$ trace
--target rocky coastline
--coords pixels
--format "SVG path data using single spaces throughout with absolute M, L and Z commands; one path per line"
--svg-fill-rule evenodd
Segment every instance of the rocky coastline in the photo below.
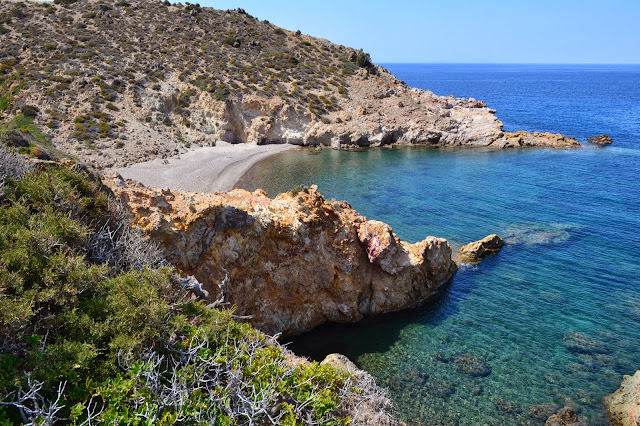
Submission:
M 282 194 L 271 200 L 264 191 L 249 192 L 237 189 L 223 194 L 203 194 L 147 188 L 138 183 L 117 177 L 106 181 L 117 197 L 133 214 L 133 226 L 141 230 L 164 251 L 166 259 L 185 273 L 195 276 L 209 293 L 234 306 L 237 315 L 246 316 L 255 327 L 269 334 L 280 333 L 284 336 L 299 334 L 326 322 L 355 322 L 367 316 L 419 306 L 450 280 L 457 268 L 452 258 L 452 251 L 447 240 L 431 237 L 414 244 L 399 240 L 389 225 L 360 216 L 347 202 L 328 202 L 314 187 Z M 219 286 L 228 271 L 229 282 L 222 291 Z

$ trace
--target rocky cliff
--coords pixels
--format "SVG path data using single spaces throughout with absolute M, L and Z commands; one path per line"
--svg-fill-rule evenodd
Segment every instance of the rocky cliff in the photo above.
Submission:
M 313 188 L 294 193 L 284 193 L 271 200 L 262 190 L 252 193 L 236 190 L 223 194 L 202 194 L 153 189 L 117 178 L 106 180 L 116 195 L 134 214 L 134 226 L 141 229 L 165 251 L 166 258 L 184 272 L 196 276 L 211 294 L 225 297 L 236 309 L 236 314 L 250 316 L 252 324 L 268 333 L 298 334 L 326 322 L 353 322 L 366 316 L 418 306 L 449 280 L 456 270 L 447 240 L 431 237 L 414 244 L 399 240 L 388 225 L 362 217 L 346 202 L 329 202 Z M 218 285 L 225 277 L 225 268 L 231 277 L 224 296 Z
M 22 115 L 42 126 L 57 147 L 96 167 L 120 166 L 176 154 L 194 145 L 214 144 L 218 140 L 259 144 L 273 142 L 342 148 L 402 144 L 485 146 L 500 148 L 540 146 L 567 148 L 579 146 L 578 141 L 558 135 L 504 131 L 495 111 L 479 100 L 437 96 L 430 92 L 411 88 L 382 68 L 371 63 L 366 53 L 296 32 L 287 31 L 250 16 L 243 9 L 222 11 L 191 4 L 136 0 L 106 2 L 99 0 L 60 0 L 49 2 L 7 0 L 0 3 L 0 122 L 7 123 Z
M 637 371 L 633 376 L 625 375 L 622 384 L 618 390 L 604 398 L 604 404 L 607 410 L 611 424 L 615 426 L 636 426 L 640 424 L 640 371 Z

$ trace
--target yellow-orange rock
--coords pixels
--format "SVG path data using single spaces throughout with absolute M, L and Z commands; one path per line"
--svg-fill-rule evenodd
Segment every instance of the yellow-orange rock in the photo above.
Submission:
M 295 194 L 285 193 L 271 200 L 263 191 L 250 192 L 237 190 L 222 194 L 202 194 L 153 189 L 131 181 L 123 185 L 121 180 L 108 179 L 107 184 L 133 213 L 135 226 L 141 229 L 164 250 L 167 260 L 186 273 L 195 276 L 212 295 L 220 292 L 217 285 L 224 277 L 223 267 L 229 272 L 228 301 L 235 306 L 237 315 L 250 315 L 252 324 L 268 333 L 299 334 L 325 322 L 352 322 L 371 315 L 414 307 L 423 302 L 452 277 L 456 269 L 448 242 L 432 236 L 413 245 L 399 240 L 388 225 L 362 217 L 345 202 L 329 202 L 313 187 Z

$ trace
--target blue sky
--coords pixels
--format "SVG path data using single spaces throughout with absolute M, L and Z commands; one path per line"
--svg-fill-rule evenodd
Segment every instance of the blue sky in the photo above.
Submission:
M 640 0 L 428 0 L 420 1 L 398 0 L 333 0 L 315 1 L 293 0 L 199 0 L 200 5 L 224 9 L 243 8 L 252 15 L 291 30 L 295 30 L 351 47 L 361 48 L 370 53 L 375 62 L 476 63 L 583 63 L 595 64 L 640 63 Z

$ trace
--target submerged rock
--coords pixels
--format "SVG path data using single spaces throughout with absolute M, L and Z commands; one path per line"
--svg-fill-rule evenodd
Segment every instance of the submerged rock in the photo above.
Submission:
M 514 402 L 503 399 L 494 399 L 493 402 L 496 408 L 500 411 L 506 414 L 511 415 L 516 415 L 522 413 L 522 409 L 516 404 Z
M 598 340 L 587 336 L 579 332 L 571 332 L 564 335 L 564 347 L 571 352 L 582 354 L 604 354 L 608 352 L 607 347 L 604 342 Z
M 635 426 L 640 425 L 640 371 L 637 371 L 633 376 L 625 375 L 620 388 L 613 393 L 604 398 L 604 404 L 608 413 L 609 419 L 614 426 Z
M 440 380 L 429 380 L 425 385 L 427 392 L 435 396 L 443 398 L 447 398 L 454 394 L 456 390 L 456 387 L 450 383 Z
M 460 248 L 459 253 L 461 257 L 466 260 L 478 261 L 490 254 L 495 254 L 501 249 L 505 242 L 496 234 L 492 234 L 478 241 L 473 242 Z
M 587 141 L 598 145 L 605 145 L 612 144 L 612 141 L 613 142 L 611 137 L 605 134 L 600 134 L 602 135 L 595 136 L 587 139 Z
M 225 277 L 225 268 L 229 274 L 226 298 L 240 316 L 249 316 L 252 324 L 264 332 L 272 334 L 295 335 L 327 322 L 355 322 L 367 316 L 419 306 L 449 280 L 456 271 L 456 266 L 451 257 L 451 248 L 446 240 L 431 237 L 414 244 L 399 240 L 388 225 L 361 217 L 347 202 L 328 202 L 314 187 L 293 193 L 284 193 L 270 200 L 264 191 L 249 192 L 236 190 L 223 194 L 204 194 L 152 189 L 128 180 L 124 188 L 107 178 L 105 182 L 133 213 L 133 226 L 139 228 L 164 250 L 166 259 L 187 275 L 193 275 L 211 295 L 212 300 L 222 297 L 218 285 Z
M 528 408 L 528 415 L 533 418 L 539 420 L 547 420 L 551 416 L 558 412 L 560 407 L 556 405 L 551 403 L 546 404 L 533 405 Z
M 564 407 L 555 414 L 549 417 L 546 422 L 544 426 L 584 426 L 585 424 L 581 422 L 577 415 L 573 409 L 569 407 Z
M 491 369 L 481 360 L 477 357 L 473 355 L 468 353 L 463 354 L 458 356 L 453 359 L 455 365 L 458 371 L 465 374 L 469 375 L 473 377 L 485 377 L 491 374 Z

